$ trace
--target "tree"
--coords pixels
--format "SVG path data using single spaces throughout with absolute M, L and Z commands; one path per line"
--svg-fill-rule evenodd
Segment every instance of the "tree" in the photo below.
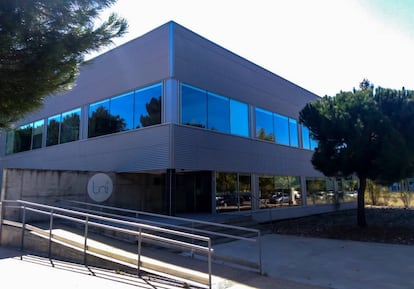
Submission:
M 365 209 L 365 191 L 367 179 L 385 183 L 392 183 L 413 172 L 411 159 L 412 155 L 407 144 L 405 136 L 394 120 L 387 114 L 374 96 L 370 85 L 363 83 L 360 90 L 355 90 L 351 92 L 340 92 L 334 97 L 327 96 L 307 104 L 300 113 L 300 122 L 309 128 L 313 139 L 319 143 L 312 157 L 312 163 L 314 167 L 325 175 L 331 177 L 356 175 L 359 179 L 360 185 L 358 191 L 358 225 L 362 227 L 366 226 Z
M 27 1 L 1 0 L 0 6 L 0 128 L 7 127 L 25 114 L 39 108 L 46 96 L 62 91 L 71 87 L 78 72 L 79 64 L 83 62 L 84 55 L 112 43 L 113 38 L 121 36 L 126 32 L 127 24 L 125 20 L 112 13 L 106 21 L 96 27 L 96 21 L 100 12 L 112 5 L 117 0 L 39 0 Z

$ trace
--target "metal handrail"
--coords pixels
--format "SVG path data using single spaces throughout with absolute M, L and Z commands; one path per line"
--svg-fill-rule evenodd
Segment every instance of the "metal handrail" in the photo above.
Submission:
M 22 221 L 21 250 L 24 250 L 24 234 L 26 226 L 26 212 L 29 211 L 50 216 L 49 229 L 49 258 L 51 258 L 51 248 L 53 219 L 57 217 L 80 223 L 85 225 L 84 240 L 84 263 L 87 263 L 86 257 L 88 234 L 88 226 L 96 226 L 137 236 L 138 238 L 138 254 L 137 269 L 139 275 L 140 269 L 141 247 L 143 238 L 150 239 L 155 239 L 160 242 L 173 244 L 194 251 L 201 252 L 207 255 L 209 287 L 211 289 L 212 259 L 212 255 L 213 251 L 210 237 L 173 230 L 151 225 L 128 221 L 105 217 L 94 214 L 81 212 L 53 206 L 19 200 L 2 200 L 0 210 L 0 242 L 1 240 L 1 233 L 5 218 L 4 208 L 9 207 L 20 208 L 22 211 Z M 196 245 L 191 242 L 178 241 L 174 239 L 157 236 L 142 232 L 143 229 L 162 233 L 166 233 L 194 240 L 198 240 L 207 243 L 207 246 Z M 95 220 L 129 226 L 138 229 L 138 231 L 126 229 L 111 225 L 90 221 Z M 13 204 L 14 202 L 20 206 L 8 206 L 5 204 Z
M 84 209 L 85 208 L 74 207 L 78 210 L 81 209 L 90 212 L 118 218 L 122 218 L 133 221 L 139 220 L 152 225 L 174 228 L 180 230 L 190 230 L 190 231 L 211 236 L 218 236 L 236 240 L 240 240 L 255 243 L 257 243 L 258 255 L 258 261 L 256 265 L 260 273 L 263 274 L 262 267 L 262 254 L 261 231 L 257 229 L 243 227 L 226 224 L 216 223 L 207 221 L 197 220 L 179 217 L 163 215 L 152 213 L 128 209 L 120 208 L 109 206 L 90 203 L 71 200 L 65 200 L 65 202 L 70 203 L 103 209 L 105 209 L 134 214 L 137 217 L 129 217 L 100 211 Z M 196 228 L 194 226 L 196 225 L 204 225 L 221 228 L 236 230 L 244 232 L 254 233 L 256 237 L 245 237 L 237 235 L 218 232 Z M 160 218 L 172 221 L 178 221 L 186 223 L 191 223 L 193 227 L 189 228 L 184 226 L 176 225 L 170 223 L 147 220 L 143 220 L 138 217 L 142 215 L 144 216 Z

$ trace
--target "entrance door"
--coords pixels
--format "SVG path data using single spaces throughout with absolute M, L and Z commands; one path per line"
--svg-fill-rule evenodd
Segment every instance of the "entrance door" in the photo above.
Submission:
M 175 203 L 176 213 L 211 213 L 212 183 L 211 172 L 188 172 L 184 173 L 176 173 L 176 194 Z

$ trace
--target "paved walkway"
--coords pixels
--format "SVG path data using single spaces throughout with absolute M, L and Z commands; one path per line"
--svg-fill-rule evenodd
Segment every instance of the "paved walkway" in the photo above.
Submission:
M 277 235 L 265 235 L 262 240 L 263 248 L 262 258 L 265 276 L 261 276 L 256 273 L 216 264 L 213 265 L 213 288 L 249 289 L 253 288 L 266 289 L 324 289 L 328 288 L 343 289 L 401 289 L 414 288 L 414 247 L 410 246 L 330 240 Z M 62 289 L 91 288 L 110 289 L 117 288 L 146 288 L 159 289 L 182 288 L 182 284 L 175 284 L 166 280 L 131 277 L 124 274 L 57 261 L 50 262 L 49 260 L 31 255 L 24 255 L 20 261 L 20 251 L 10 248 L 0 247 L 0 282 L 10 286 L 14 284 L 20 288 L 58 288 Z M 239 241 L 220 245 L 215 247 L 216 251 L 248 259 L 255 258 L 256 250 L 251 248 L 249 243 Z M 194 262 L 194 268 L 198 267 L 197 260 L 183 257 L 179 258 L 187 267 L 189 262 Z

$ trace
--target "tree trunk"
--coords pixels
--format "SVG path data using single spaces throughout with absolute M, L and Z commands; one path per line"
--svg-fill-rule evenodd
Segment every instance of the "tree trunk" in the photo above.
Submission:
M 358 226 L 361 227 L 366 227 L 367 223 L 366 224 L 365 207 L 365 191 L 367 178 L 365 177 L 359 177 L 359 182 L 360 182 L 358 191 L 358 195 L 357 214 L 357 218 Z

